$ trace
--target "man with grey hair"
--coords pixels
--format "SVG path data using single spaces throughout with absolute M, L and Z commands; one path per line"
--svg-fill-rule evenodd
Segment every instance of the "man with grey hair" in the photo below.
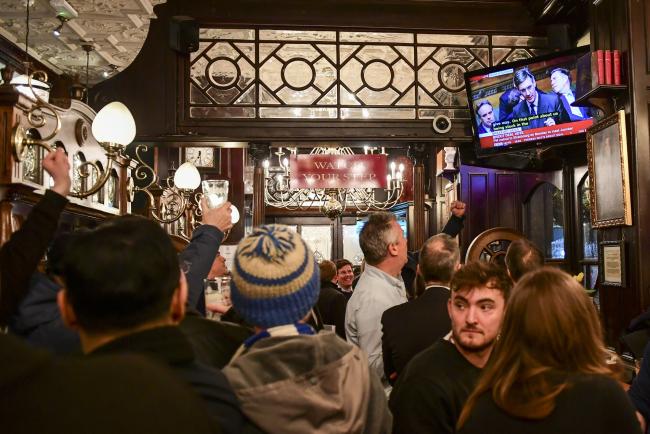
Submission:
M 345 328 L 348 341 L 357 345 L 367 353 L 370 366 L 382 380 L 385 387 L 389 385 L 384 373 L 381 342 L 381 317 L 386 309 L 407 302 L 405 286 L 401 276 L 401 271 L 407 261 L 407 240 L 394 214 L 387 212 L 378 212 L 370 215 L 359 236 L 360 245 L 366 261 L 366 267 L 347 306 Z
M 460 268 L 460 251 L 457 243 L 452 237 L 443 233 L 431 237 L 425 242 L 420 251 L 417 271 L 425 283 L 425 291 L 414 300 L 391 308 L 385 311 L 381 319 L 383 330 L 382 341 L 384 368 L 385 374 L 392 385 L 400 373 L 414 356 L 450 332 L 451 324 L 447 309 L 447 304 L 450 296 L 449 283 L 455 271 Z

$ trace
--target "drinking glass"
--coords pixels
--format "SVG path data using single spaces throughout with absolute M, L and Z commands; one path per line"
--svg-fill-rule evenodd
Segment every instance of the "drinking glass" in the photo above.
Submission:
M 203 193 L 207 200 L 207 204 L 209 208 L 215 208 L 227 201 L 229 184 L 228 180 L 203 180 L 202 183 L 202 189 Z
M 228 195 L 229 181 L 225 180 L 204 180 L 202 183 L 202 188 L 203 194 L 207 201 L 208 208 L 215 208 L 227 201 Z M 240 217 L 238 210 L 234 205 L 231 205 L 232 219 L 232 223 L 234 224 L 238 222 Z

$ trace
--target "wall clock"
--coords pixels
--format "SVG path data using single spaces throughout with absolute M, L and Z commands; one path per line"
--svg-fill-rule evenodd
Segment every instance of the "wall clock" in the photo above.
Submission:
M 215 149 L 211 147 L 185 147 L 185 155 L 184 162 L 190 162 L 197 167 L 214 167 L 215 159 Z

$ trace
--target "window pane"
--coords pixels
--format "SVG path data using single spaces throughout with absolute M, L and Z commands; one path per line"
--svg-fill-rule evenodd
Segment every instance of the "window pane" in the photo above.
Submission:
M 330 224 L 326 226 L 314 225 L 303 225 L 301 228 L 301 234 L 303 239 L 312 250 L 313 253 L 317 260 L 331 259 L 332 231 Z
M 362 228 L 362 225 L 343 225 L 343 258 L 350 260 L 355 265 L 360 265 L 363 258 L 363 253 L 361 250 L 359 243 L 359 233 Z

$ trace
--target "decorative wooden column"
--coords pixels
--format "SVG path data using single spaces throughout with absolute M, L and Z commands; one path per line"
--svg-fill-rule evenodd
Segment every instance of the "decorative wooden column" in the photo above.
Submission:
M 265 223 L 264 181 L 265 177 L 263 162 L 269 158 L 270 152 L 270 144 L 266 142 L 249 143 L 249 152 L 255 163 L 253 178 L 253 227 L 261 225 Z
M 412 159 L 414 164 L 413 169 L 413 199 L 414 203 L 413 212 L 413 230 L 412 244 L 408 249 L 413 250 L 420 249 L 426 239 L 425 208 L 425 161 L 427 161 L 428 154 L 427 145 L 419 143 L 409 145 L 408 156 Z

